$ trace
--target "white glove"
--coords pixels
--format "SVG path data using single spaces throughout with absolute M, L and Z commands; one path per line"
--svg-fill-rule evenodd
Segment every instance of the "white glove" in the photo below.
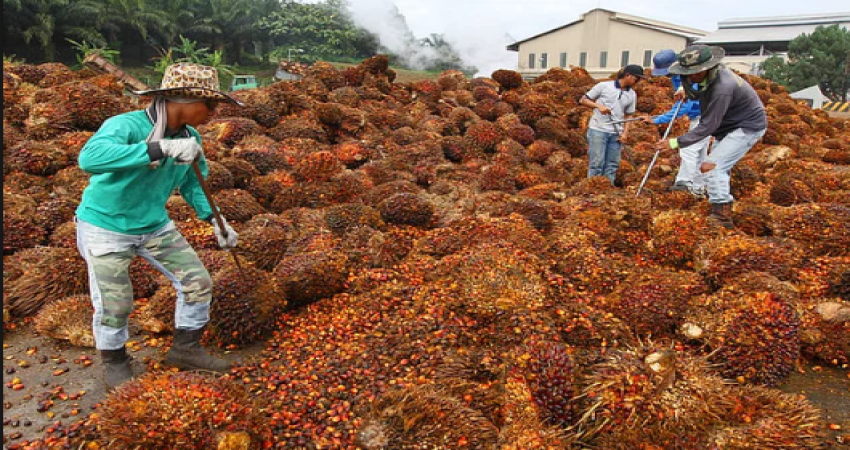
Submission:
M 223 249 L 231 249 L 237 246 L 238 239 L 238 235 L 234 229 L 229 225 L 224 217 L 220 216 L 222 222 L 224 226 L 224 230 L 221 229 L 218 222 L 215 218 L 211 218 L 214 228 L 214 232 L 219 246 Z
M 160 147 L 164 155 L 175 159 L 175 164 L 182 165 L 190 164 L 201 154 L 202 148 L 195 138 L 180 138 L 178 139 L 166 140 L 164 139 L 159 141 Z

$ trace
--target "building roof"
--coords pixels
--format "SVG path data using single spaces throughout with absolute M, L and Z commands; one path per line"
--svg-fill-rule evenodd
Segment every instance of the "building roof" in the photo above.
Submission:
M 850 13 L 828 13 L 791 16 L 785 16 L 754 18 L 739 18 L 726 20 L 718 23 L 718 30 L 695 41 L 695 43 L 714 45 L 732 43 L 757 42 L 789 42 L 804 33 L 810 34 L 820 25 L 828 26 L 837 24 L 850 29 Z
M 580 19 L 561 26 L 530 37 L 507 46 L 507 50 L 514 51 L 518 51 L 520 44 L 527 42 L 548 34 L 556 32 L 582 22 L 587 15 L 596 11 L 602 11 L 612 14 L 610 20 L 623 22 L 632 25 L 692 39 L 702 37 L 706 35 L 706 31 L 641 17 L 613 11 L 601 8 L 596 8 L 581 15 Z

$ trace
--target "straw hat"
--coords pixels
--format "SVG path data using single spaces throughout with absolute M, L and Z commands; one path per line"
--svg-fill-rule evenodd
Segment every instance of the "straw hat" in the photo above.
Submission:
M 133 92 L 137 95 L 151 95 L 167 97 L 177 97 L 205 99 L 230 102 L 244 107 L 242 102 L 220 91 L 219 79 L 217 70 L 213 67 L 187 62 L 182 62 L 167 66 L 159 89 L 155 89 Z

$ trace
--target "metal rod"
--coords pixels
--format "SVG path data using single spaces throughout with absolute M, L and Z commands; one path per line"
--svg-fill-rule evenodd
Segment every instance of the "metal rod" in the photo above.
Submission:
M 638 197 L 646 183 L 653 167 L 659 155 L 660 150 L 656 150 L 656 151 L 637 191 L 636 197 Z M 666 130 L 661 139 L 661 140 L 665 140 L 669 134 L 683 102 L 679 101 L 676 106 L 674 113 L 670 121 Z
M 212 196 L 207 187 L 197 160 L 192 162 L 192 167 L 204 194 L 213 212 L 214 219 L 218 224 L 221 231 L 225 238 L 227 237 L 227 231 L 221 216 Z M 243 277 L 245 275 L 244 271 L 239 261 L 235 252 L 230 249 L 226 249 L 232 256 L 236 265 Z
M 633 118 L 617 120 L 613 120 L 605 122 L 603 123 L 608 124 L 619 124 L 629 122 L 638 121 L 643 120 L 643 117 L 637 117 Z

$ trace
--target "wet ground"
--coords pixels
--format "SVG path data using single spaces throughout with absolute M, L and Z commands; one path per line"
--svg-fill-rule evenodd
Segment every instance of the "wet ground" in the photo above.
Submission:
M 77 347 L 38 336 L 26 327 L 3 333 L 3 372 L 3 436 L 4 448 L 42 437 L 51 428 L 61 424 L 66 426 L 87 416 L 104 397 L 99 358 L 94 349 Z M 802 394 L 822 410 L 825 426 L 832 448 L 837 450 L 850 449 L 850 369 L 805 364 L 787 379 L 780 389 L 786 392 Z M 155 366 L 170 346 L 170 342 L 134 332 L 129 348 L 139 372 L 149 365 Z M 260 351 L 261 345 L 223 355 L 229 359 L 249 359 Z

